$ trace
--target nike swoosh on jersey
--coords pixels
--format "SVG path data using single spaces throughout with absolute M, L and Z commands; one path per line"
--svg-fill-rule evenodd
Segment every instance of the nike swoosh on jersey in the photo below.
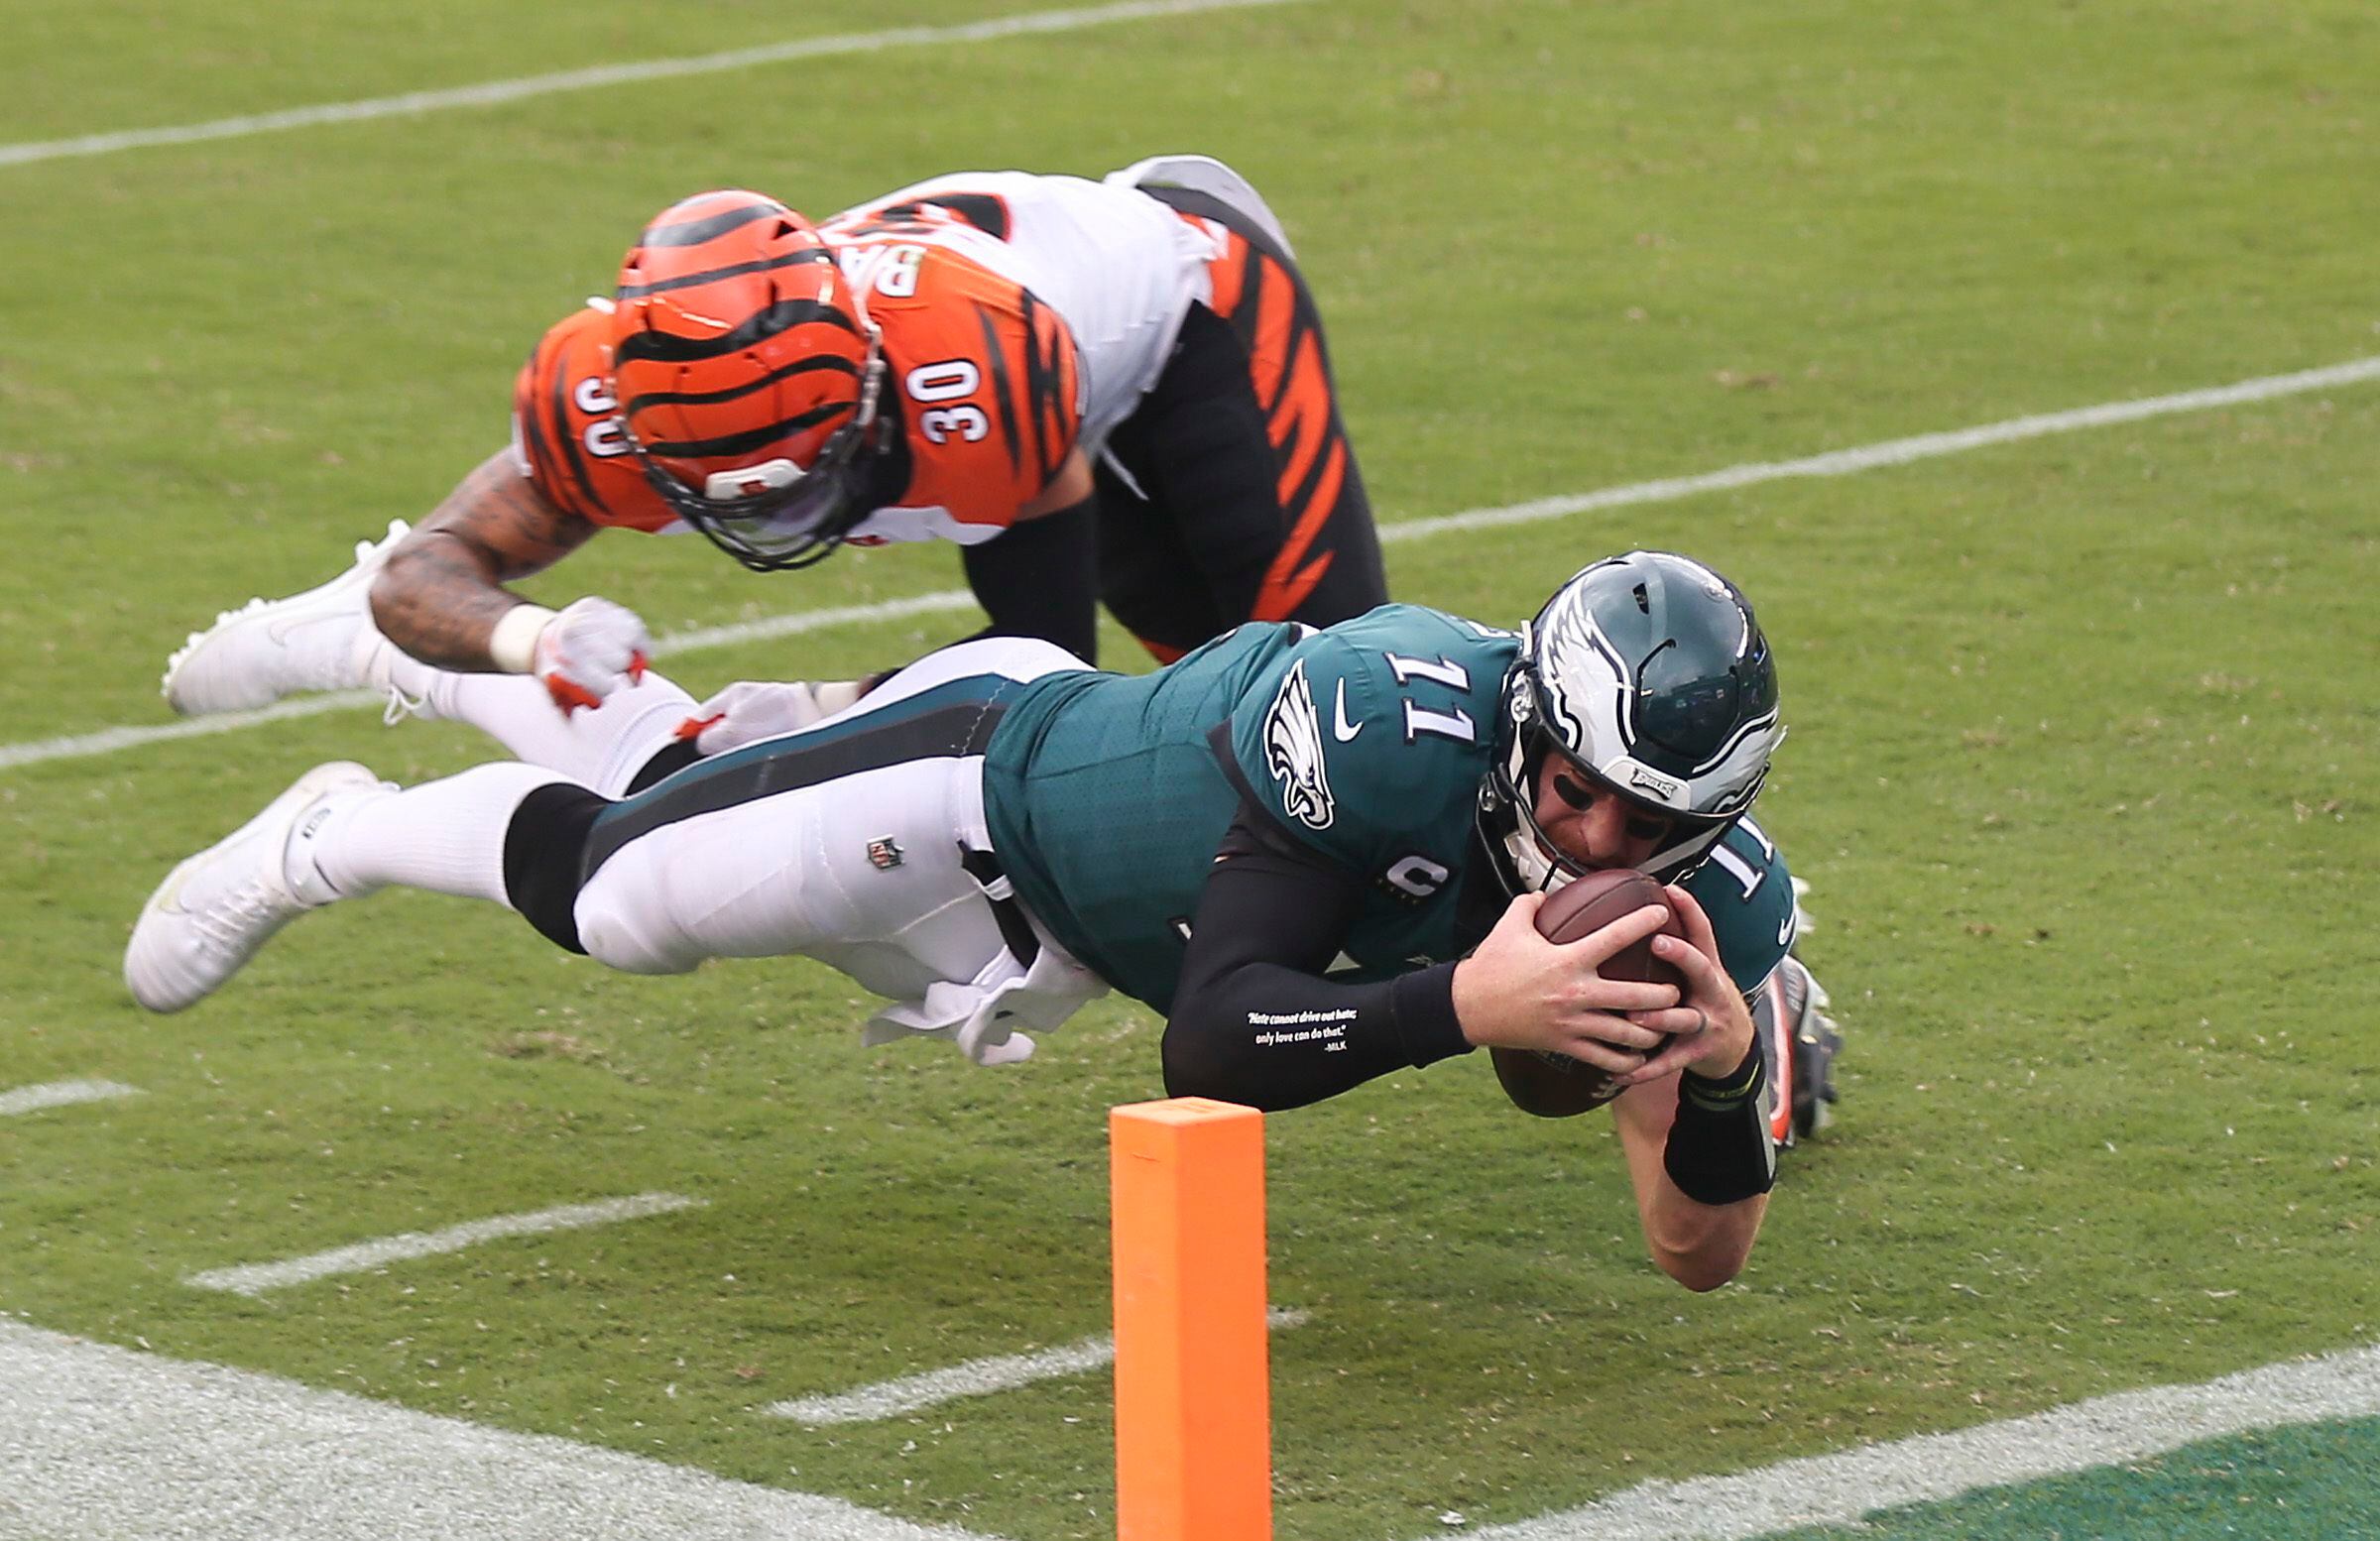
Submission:
M 1352 723 L 1348 720 L 1345 702 L 1346 681 L 1342 678 L 1338 683 L 1335 701 L 1333 730 L 1336 741 L 1344 743 L 1351 741 L 1359 735 L 1365 725 L 1360 723 Z

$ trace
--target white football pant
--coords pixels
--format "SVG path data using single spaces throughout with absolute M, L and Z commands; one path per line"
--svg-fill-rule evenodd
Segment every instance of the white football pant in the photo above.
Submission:
M 707 958 L 804 954 L 836 967 L 873 992 L 898 1001 L 919 999 L 932 984 L 976 981 L 1005 948 L 983 887 L 960 866 L 962 850 L 988 850 L 980 754 L 902 760 L 667 822 L 630 839 L 604 861 L 578 893 L 573 917 L 588 954 L 611 967 L 640 974 L 685 973 Z M 1025 639 L 986 639 L 941 651 L 901 671 L 852 707 L 802 733 L 768 742 L 788 745 L 836 726 L 865 735 L 869 716 L 947 681 L 983 674 L 1020 680 L 1087 665 L 1053 644 Z M 643 794 L 661 797 L 681 777 L 671 777 Z

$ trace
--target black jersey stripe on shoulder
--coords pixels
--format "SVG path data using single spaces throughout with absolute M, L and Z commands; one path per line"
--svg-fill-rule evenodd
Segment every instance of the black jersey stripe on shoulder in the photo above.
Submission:
M 548 406 L 556 443 L 561 453 L 571 483 L 583 499 L 590 499 L 600 506 L 581 454 L 576 435 L 570 431 L 570 384 L 565 371 L 557 367 L 552 371 L 548 387 Z
M 1021 294 L 1020 313 L 1024 324 L 1023 352 L 1025 415 L 1033 430 L 1037 466 L 1044 479 L 1054 474 L 1071 444 L 1071 417 L 1075 404 L 1067 399 L 1064 355 L 1068 340 L 1063 321 L 1052 315 L 1045 324 L 1043 308 L 1028 290 Z
M 1262 254 L 1251 245 L 1244 252 L 1239 298 L 1229 320 L 1246 351 L 1252 355 L 1255 349 L 1258 321 L 1261 313 L 1268 263 Z
M 527 410 L 520 414 L 524 447 L 534 471 L 550 485 L 547 495 L 557 501 L 575 491 L 579 508 L 611 513 L 586 463 L 577 434 L 572 429 L 571 381 L 559 358 L 548 370 L 542 411 Z
M 987 234 L 999 239 L 1007 240 L 1011 227 L 1011 219 L 1006 201 L 998 195 L 987 193 L 955 192 L 936 196 L 931 201 Z
M 990 362 L 993 396 L 1012 473 L 1018 469 L 1021 447 L 1018 418 L 1019 405 L 1014 401 L 1006 350 L 1002 346 L 997 326 L 991 311 L 978 302 L 976 308 L 986 356 Z M 1027 294 L 1028 315 L 1030 301 Z
M 930 207 L 943 210 L 995 239 L 1007 240 L 1012 222 L 1005 199 L 993 193 L 954 192 L 890 204 L 867 215 L 860 234 L 911 232 L 931 228 L 924 211 Z

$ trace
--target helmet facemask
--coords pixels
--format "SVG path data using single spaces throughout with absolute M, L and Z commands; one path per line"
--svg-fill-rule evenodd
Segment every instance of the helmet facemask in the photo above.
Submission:
M 784 456 L 709 473 L 698 491 L 662 462 L 669 445 L 646 446 L 624 425 L 624 434 L 650 484 L 674 514 L 748 568 L 764 572 L 804 568 L 828 557 L 877 506 L 875 462 L 884 451 L 882 393 L 886 368 L 881 349 L 881 330 L 865 320 L 868 346 L 860 371 L 858 402 L 848 420 L 833 430 L 806 469 Z

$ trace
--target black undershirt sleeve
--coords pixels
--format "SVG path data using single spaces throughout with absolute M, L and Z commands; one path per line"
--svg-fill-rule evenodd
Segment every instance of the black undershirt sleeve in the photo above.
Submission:
M 1259 812 L 1243 806 L 1204 888 L 1162 1047 L 1166 1088 L 1172 1096 L 1204 1096 L 1268 1110 L 1290 1109 L 1324 1099 L 1383 1074 L 1468 1051 L 1450 997 L 1453 963 L 1429 966 L 1377 983 L 1340 984 L 1322 977 L 1340 951 L 1363 893 L 1363 880 L 1274 831 Z
M 1040 638 L 1055 643 L 1089 662 L 1096 661 L 1098 585 L 1094 495 L 1043 517 L 1017 523 L 992 539 L 963 547 L 962 562 L 971 588 L 991 623 L 975 637 L 1008 636 Z

